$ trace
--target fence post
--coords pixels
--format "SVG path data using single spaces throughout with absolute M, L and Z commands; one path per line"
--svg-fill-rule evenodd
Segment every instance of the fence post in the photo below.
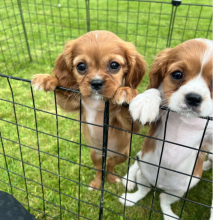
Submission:
M 30 61 L 31 63 L 32 61 L 32 59 L 29 45 L 28 40 L 26 29 L 24 20 L 23 16 L 21 3 L 20 0 L 17 0 L 19 8 L 21 19 L 24 32 L 25 38 L 26 43 L 29 57 Z
M 86 13 L 87 27 L 87 32 L 91 31 L 90 30 L 90 12 L 89 8 L 90 0 L 85 0 L 86 8 Z
M 107 154 L 108 136 L 108 132 L 109 126 L 108 128 L 109 122 L 109 101 L 106 101 L 105 104 L 104 114 L 103 129 L 103 141 L 102 158 L 102 174 L 101 191 L 101 198 L 100 203 L 99 216 L 99 220 L 102 220 L 103 218 L 103 213 L 104 195 L 104 186 L 105 174 L 106 164 Z
M 169 29 L 167 38 L 167 42 L 166 47 L 170 47 L 171 43 L 172 36 L 173 32 L 174 23 L 176 14 L 177 8 L 181 3 L 181 0 L 172 0 L 171 5 L 172 3 L 172 10 L 170 20 Z

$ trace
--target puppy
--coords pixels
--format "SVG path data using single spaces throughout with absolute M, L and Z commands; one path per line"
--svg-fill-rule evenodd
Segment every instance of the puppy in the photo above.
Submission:
M 205 158 L 205 153 L 200 151 L 194 171 L 193 169 L 204 130 L 206 124 L 206 120 L 199 117 L 213 116 L 213 97 L 212 89 L 213 77 L 212 73 L 213 47 L 213 41 L 204 39 L 194 39 L 185 42 L 172 49 L 167 49 L 159 53 L 153 64 L 149 73 L 150 83 L 148 90 L 134 98 L 130 106 L 130 111 L 134 120 L 139 119 L 143 125 L 147 122 L 153 122 L 147 135 L 148 136 L 163 140 L 166 120 L 168 112 L 161 110 L 159 112 L 159 106 L 163 105 L 175 112 L 170 112 L 167 123 L 165 140 L 171 143 L 165 142 L 163 147 L 163 141 L 159 141 L 149 138 L 145 138 L 142 151 L 138 152 L 137 156 L 141 162 L 136 161 L 129 171 L 128 178 L 130 180 L 127 185 L 127 175 L 124 176 L 123 183 L 130 190 L 134 189 L 135 185 L 132 181 L 138 182 L 138 191 L 134 193 L 126 193 L 126 206 L 132 206 L 138 201 L 145 197 L 150 190 L 151 185 L 165 191 L 160 194 L 160 204 L 165 220 L 179 218 L 171 211 L 171 204 L 180 199 L 174 196 L 182 197 L 186 191 L 190 180 L 190 176 L 193 171 L 193 176 L 201 178 L 203 168 L 203 161 L 205 170 L 212 168 L 212 153 L 210 153 L 208 161 L 204 162 Z M 201 149 L 210 152 L 212 147 L 213 122 L 210 120 L 203 140 Z M 190 189 L 198 183 L 199 179 L 192 178 Z M 123 198 L 118 199 L 121 203 L 125 204 L 125 194 L 121 194 Z M 180 146 L 172 143 L 179 143 L 185 146 Z M 178 171 L 179 173 L 172 171 L 173 170 Z M 158 168 L 159 174 L 157 179 Z M 163 167 L 159 169 L 158 166 Z M 169 168 L 169 170 L 163 168 Z M 175 196 L 168 195 L 171 194 Z
M 92 125 L 92 124 L 103 125 L 103 120 L 105 100 L 110 100 L 110 106 L 109 125 L 130 131 L 132 120 L 128 109 L 121 104 L 129 103 L 138 93 L 136 88 L 140 83 L 146 71 L 146 63 L 143 58 L 136 50 L 133 44 L 122 40 L 113 33 L 106 31 L 92 31 L 66 44 L 63 52 L 56 61 L 53 72 L 54 76 L 46 74 L 41 74 L 35 75 L 31 83 L 37 90 L 52 91 L 58 86 L 79 90 L 82 97 L 81 119 L 89 124 L 83 123 L 83 132 L 88 145 L 96 148 L 96 150 L 91 149 L 90 153 L 92 161 L 97 170 L 94 180 L 90 182 L 91 188 L 100 188 L 101 184 L 102 155 L 103 133 L 103 129 L 99 126 Z M 109 128 L 108 141 L 108 149 L 112 150 L 121 154 L 128 156 L 129 152 L 130 138 L 130 133 L 111 128 Z M 76 111 L 80 110 L 80 97 L 75 93 L 62 90 L 56 89 L 57 104 L 66 111 Z M 107 180 L 111 183 L 119 182 L 119 178 L 114 175 L 114 167 L 119 164 L 124 162 L 126 158 L 115 153 L 108 151 L 107 170 L 108 171 Z M 138 132 L 141 124 L 137 123 L 134 126 L 134 131 Z

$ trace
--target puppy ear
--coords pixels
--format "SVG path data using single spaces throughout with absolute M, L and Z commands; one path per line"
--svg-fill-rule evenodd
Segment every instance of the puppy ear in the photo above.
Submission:
M 168 48 L 158 54 L 151 66 L 151 68 L 149 72 L 149 77 L 150 83 L 147 89 L 154 88 L 158 88 L 163 80 L 165 74 L 167 70 L 167 67 L 169 60 L 171 48 Z
M 56 78 L 59 80 L 60 86 L 67 88 L 71 88 L 77 84 L 73 74 L 73 69 L 72 65 L 73 53 L 75 42 L 76 41 L 69 41 L 65 46 L 63 53 L 61 54 L 57 60 L 56 59 L 55 66 L 53 72 Z M 75 86 L 73 89 L 77 89 Z
M 131 88 L 136 89 L 139 84 L 141 83 L 142 79 L 146 72 L 147 65 L 145 60 L 144 60 L 143 56 L 139 54 L 132 43 L 128 43 L 127 53 L 128 71 L 125 80 L 125 86 L 127 86 Z

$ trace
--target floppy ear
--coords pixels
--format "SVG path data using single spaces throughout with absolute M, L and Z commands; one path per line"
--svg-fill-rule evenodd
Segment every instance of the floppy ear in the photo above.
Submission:
M 147 89 L 154 88 L 158 88 L 163 80 L 165 74 L 167 70 L 167 67 L 169 59 L 171 48 L 168 48 L 158 54 L 151 66 L 151 68 L 149 72 L 149 77 L 150 83 Z
M 74 41 L 70 41 L 66 44 L 63 52 L 56 61 L 55 64 L 55 66 L 53 72 L 55 76 L 59 81 L 60 86 L 67 88 L 72 88 L 74 85 L 77 85 L 77 83 L 74 77 L 73 72 L 72 62 L 73 56 L 73 52 L 75 43 L 75 39 Z M 76 86 L 72 89 L 77 89 L 77 87 Z
M 127 52 L 128 71 L 125 80 L 125 86 L 127 86 L 131 88 L 136 89 L 139 84 L 141 83 L 142 79 L 146 72 L 147 65 L 145 60 L 144 60 L 143 56 L 138 53 L 136 49 L 132 43 L 126 43 L 127 47 L 126 52 L 127 50 Z

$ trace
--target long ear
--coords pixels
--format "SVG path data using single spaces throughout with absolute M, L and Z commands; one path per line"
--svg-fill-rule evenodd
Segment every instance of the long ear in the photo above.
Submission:
M 169 48 L 168 48 L 163 51 L 159 53 L 154 61 L 151 66 L 151 68 L 149 72 L 149 77 L 150 83 L 147 89 L 154 88 L 158 88 L 163 80 L 165 74 L 167 70 L 167 66 L 169 59 L 170 51 L 173 49 Z
M 147 65 L 145 60 L 144 60 L 143 56 L 139 54 L 132 43 L 126 43 L 127 47 L 126 51 L 127 51 L 128 70 L 125 81 L 125 86 L 132 87 L 130 88 L 136 89 L 139 84 L 141 83 L 142 79 L 146 72 Z
M 79 89 L 76 87 L 77 83 L 73 75 L 73 69 L 72 65 L 73 53 L 75 42 L 76 41 L 69 41 L 65 46 L 63 53 L 61 54 L 57 60 L 56 59 L 55 66 L 53 72 L 56 78 L 59 80 L 60 86 L 67 88 L 71 88 L 74 86 L 76 86 L 72 89 Z

